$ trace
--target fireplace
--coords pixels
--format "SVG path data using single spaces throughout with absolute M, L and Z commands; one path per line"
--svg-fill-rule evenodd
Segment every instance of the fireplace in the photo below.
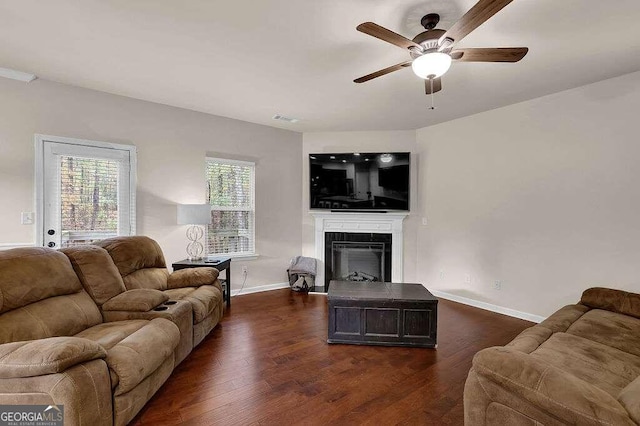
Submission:
M 325 232 L 325 257 L 324 290 L 327 291 L 331 280 L 366 282 L 391 281 L 391 259 L 392 235 L 384 233 L 361 233 Z
M 384 235 L 384 241 L 365 241 L 373 250 L 364 250 L 364 247 L 360 247 L 362 253 L 369 251 L 373 251 L 385 258 L 379 274 L 384 281 L 397 282 L 403 282 L 403 222 L 409 213 L 401 212 L 391 212 L 387 213 L 377 212 L 321 212 L 311 211 L 311 215 L 315 218 L 315 247 L 314 256 L 319 262 L 316 280 L 317 286 L 314 291 L 321 292 L 326 291 L 326 287 L 330 280 L 325 278 L 328 264 L 334 261 L 331 255 L 327 256 L 326 234 L 338 233 L 359 234 L 367 239 L 371 235 Z M 358 248 L 347 244 L 358 240 L 338 240 L 338 243 L 346 244 L 341 249 Z M 379 249 L 378 243 L 385 243 L 384 250 Z M 367 274 L 376 276 L 376 272 Z M 352 264 L 351 259 L 347 263 Z

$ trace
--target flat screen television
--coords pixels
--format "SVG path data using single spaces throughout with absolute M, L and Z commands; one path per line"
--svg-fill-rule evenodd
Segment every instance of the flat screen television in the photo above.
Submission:
M 388 211 L 392 210 L 409 211 L 410 179 L 410 152 L 390 152 L 388 153 L 340 153 L 330 154 L 326 153 L 309 155 L 310 171 L 310 208 L 314 209 L 363 211 L 368 210 Z

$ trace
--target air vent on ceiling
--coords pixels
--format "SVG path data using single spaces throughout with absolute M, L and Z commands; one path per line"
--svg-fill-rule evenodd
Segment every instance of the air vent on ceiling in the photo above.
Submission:
M 290 123 L 296 123 L 300 120 L 296 118 L 287 117 L 279 114 L 277 114 L 272 117 L 274 120 L 278 120 L 283 121 Z

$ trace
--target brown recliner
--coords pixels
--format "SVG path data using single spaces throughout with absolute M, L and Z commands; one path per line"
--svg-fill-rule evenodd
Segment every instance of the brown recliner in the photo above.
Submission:
M 164 257 L 161 249 L 157 242 L 145 236 L 112 237 L 94 244 L 107 250 L 122 277 L 126 290 L 143 289 L 150 289 L 162 291 L 172 300 L 182 300 L 187 301 L 191 304 L 193 312 L 193 346 L 198 345 L 221 320 L 224 310 L 222 287 L 218 278 L 218 270 L 209 267 L 184 269 L 170 273 L 167 269 Z
M 123 425 L 129 422 L 169 376 L 174 366 L 174 351 L 180 338 L 177 326 L 167 319 L 133 320 L 105 323 L 96 304 L 83 288 L 68 259 L 63 253 L 45 248 L 20 248 L 0 252 L 0 404 L 31 404 L 64 405 L 65 425 Z
M 99 308 L 105 322 L 141 319 L 165 318 L 177 325 L 180 331 L 180 341 L 175 350 L 175 365 L 181 363 L 193 349 L 193 324 L 191 303 L 187 301 L 171 301 L 166 293 L 152 289 L 139 289 L 127 290 L 120 274 L 112 259 L 106 250 L 100 247 L 92 245 L 82 245 L 61 250 L 69 259 L 84 288 Z

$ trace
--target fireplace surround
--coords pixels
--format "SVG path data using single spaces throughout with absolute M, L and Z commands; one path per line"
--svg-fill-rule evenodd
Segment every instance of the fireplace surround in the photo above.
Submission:
M 315 218 L 315 258 L 319 260 L 316 282 L 320 288 L 320 291 L 324 290 L 326 263 L 331 259 L 326 259 L 326 233 L 341 233 L 386 234 L 391 236 L 391 245 L 389 263 L 390 267 L 390 282 L 403 282 L 403 222 L 409 212 L 395 212 L 391 213 L 371 212 L 319 212 L 313 211 L 309 213 Z

